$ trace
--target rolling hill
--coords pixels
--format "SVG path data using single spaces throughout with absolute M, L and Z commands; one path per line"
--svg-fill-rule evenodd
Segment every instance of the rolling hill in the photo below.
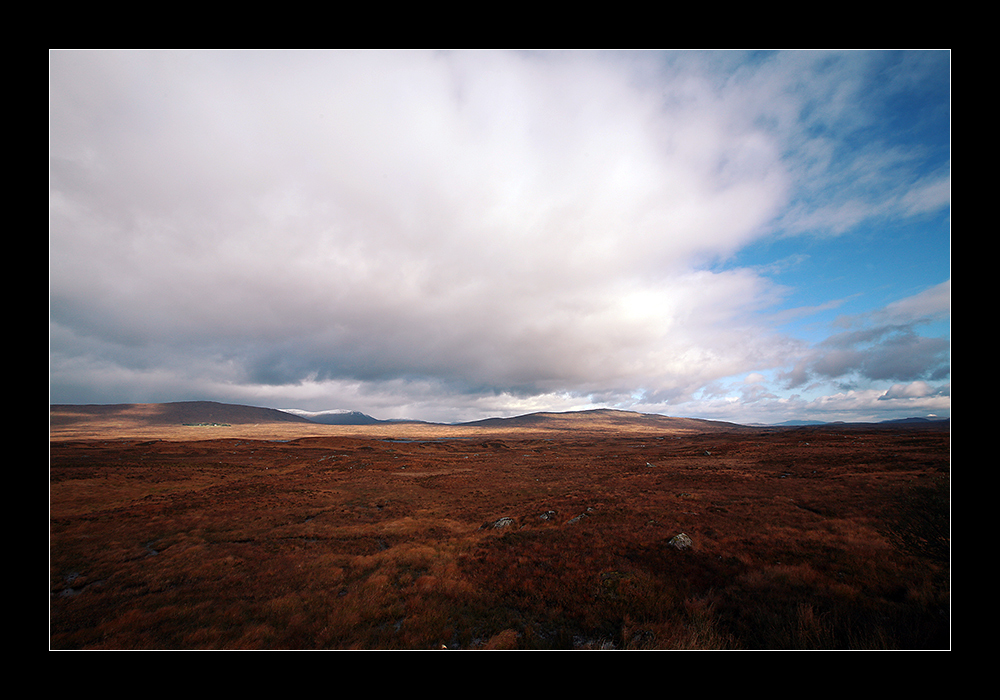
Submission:
M 381 420 L 357 411 L 337 410 L 310 412 L 298 409 L 277 409 L 204 401 L 185 401 L 168 403 L 132 404 L 50 405 L 50 428 L 58 429 L 88 426 L 95 428 L 172 428 L 185 426 L 262 426 L 279 424 L 298 427 L 299 432 L 309 426 L 401 427 L 460 430 L 470 429 L 540 431 L 649 432 L 663 431 L 691 433 L 728 432 L 760 429 L 899 428 L 950 429 L 950 419 L 934 420 L 914 418 L 876 423 L 841 423 L 790 422 L 779 426 L 750 426 L 728 422 L 650 414 L 622 410 L 602 409 L 562 412 L 539 412 L 509 417 L 497 417 L 452 424 L 434 423 L 419 421 Z
M 609 409 L 594 409 L 581 411 L 559 412 L 540 412 L 505 418 L 492 418 L 458 424 L 458 425 L 484 427 L 539 428 L 558 430 L 571 430 L 580 428 L 595 429 L 634 428 L 642 427 L 654 430 L 696 430 L 703 431 L 744 429 L 741 425 L 719 421 L 674 417 L 657 414 L 647 414 L 629 411 Z
M 238 425 L 264 423 L 311 423 L 308 419 L 275 409 L 220 403 L 208 401 L 186 401 L 168 403 L 132 404 L 50 405 L 50 421 L 53 426 L 70 424 L 76 422 L 119 420 L 128 423 L 161 426 L 212 424 Z
M 732 423 L 605 409 L 564 412 L 541 412 L 506 418 L 492 418 L 449 425 L 416 421 L 379 420 L 358 411 L 333 411 L 311 412 L 294 409 L 285 410 L 203 401 L 149 404 L 50 405 L 50 425 L 55 428 L 88 424 L 99 424 L 111 427 L 168 427 L 210 425 L 243 425 L 284 424 L 346 426 L 398 426 L 406 424 L 455 429 L 548 430 L 557 431 L 590 430 L 604 432 L 620 430 L 659 430 L 707 432 L 747 429 Z

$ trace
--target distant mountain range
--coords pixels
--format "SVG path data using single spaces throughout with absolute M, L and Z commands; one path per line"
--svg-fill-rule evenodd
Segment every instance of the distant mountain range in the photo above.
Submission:
M 357 426 L 383 424 L 418 423 L 433 424 L 415 420 L 380 420 L 359 411 L 339 409 L 313 412 L 300 409 L 277 409 L 203 401 L 187 401 L 155 404 L 124 404 L 50 405 L 50 423 L 54 426 L 95 419 L 121 419 L 153 425 L 202 425 L 206 424 L 237 425 L 271 423 L 295 423 Z M 803 427 L 860 425 L 915 426 L 950 428 L 950 419 L 936 419 L 916 417 L 869 423 L 794 421 L 769 425 L 744 425 L 728 422 L 676 417 L 610 409 L 594 409 L 568 412 L 539 412 L 504 418 L 495 418 L 452 424 L 458 426 L 565 429 L 584 427 L 610 430 L 616 427 L 699 430 L 728 430 L 765 427 Z
M 350 410 L 329 410 L 316 412 L 299 409 L 281 409 L 285 412 L 304 418 L 310 422 L 328 425 L 368 425 L 384 422 L 361 412 Z
M 492 418 L 456 424 L 458 425 L 488 427 L 542 427 L 554 429 L 571 429 L 584 423 L 590 426 L 598 426 L 609 428 L 620 426 L 659 428 L 684 429 L 735 429 L 745 427 L 734 423 L 699 419 L 671 417 L 658 414 L 649 414 L 611 409 L 593 409 L 587 410 L 564 412 L 539 412 L 505 418 Z
M 591 409 L 578 411 L 558 412 L 538 412 L 509 417 L 497 417 L 450 424 L 460 426 L 499 427 L 523 427 L 571 428 L 585 422 L 591 425 L 598 423 L 610 428 L 615 424 L 634 426 L 643 424 L 649 427 L 700 428 L 713 427 L 723 429 L 746 427 L 801 427 L 831 425 L 914 425 L 933 426 L 950 424 L 950 419 L 914 417 L 873 422 L 862 422 L 791 420 L 776 424 L 752 424 L 744 425 L 730 422 L 668 416 L 613 409 Z M 289 413 L 306 418 L 313 422 L 331 425 L 362 425 L 396 423 L 424 423 L 424 421 L 399 419 L 381 420 L 357 411 L 347 410 L 335 410 L 312 412 L 299 409 L 282 409 Z
M 210 424 L 231 425 L 269 423 L 311 423 L 306 418 L 275 409 L 220 403 L 209 401 L 184 401 L 179 402 L 148 404 L 100 404 L 78 405 L 50 405 L 50 420 L 53 425 L 62 425 L 92 419 L 117 419 L 144 423 L 150 425 L 179 425 Z

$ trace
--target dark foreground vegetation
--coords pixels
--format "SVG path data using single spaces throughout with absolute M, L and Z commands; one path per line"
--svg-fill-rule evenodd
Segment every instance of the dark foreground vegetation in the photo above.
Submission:
M 51 649 L 944 649 L 950 646 L 949 591 L 950 453 L 948 432 L 904 430 L 839 431 L 829 428 L 692 435 L 492 437 L 405 442 L 353 437 L 298 438 L 287 442 L 222 438 L 195 441 L 55 440 L 50 447 L 50 645 Z

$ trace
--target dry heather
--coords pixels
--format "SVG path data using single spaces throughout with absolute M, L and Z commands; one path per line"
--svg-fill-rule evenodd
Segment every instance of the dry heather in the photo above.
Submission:
M 408 428 L 395 435 L 344 431 L 280 441 L 210 427 L 189 429 L 182 439 L 53 439 L 50 445 L 50 647 L 56 649 L 938 649 L 950 647 L 949 538 L 950 449 L 948 433 L 916 430 L 772 430 L 674 434 L 475 432 L 424 439 Z M 690 537 L 690 547 L 675 547 L 680 532 Z

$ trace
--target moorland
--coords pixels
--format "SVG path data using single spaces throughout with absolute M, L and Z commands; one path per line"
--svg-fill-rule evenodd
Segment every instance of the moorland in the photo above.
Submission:
M 543 415 L 455 426 L 413 423 L 332 426 L 221 406 L 136 405 L 50 408 L 49 479 L 50 649 L 147 649 L 519 650 L 950 649 L 950 430 L 940 425 L 838 425 L 768 428 L 611 412 Z

